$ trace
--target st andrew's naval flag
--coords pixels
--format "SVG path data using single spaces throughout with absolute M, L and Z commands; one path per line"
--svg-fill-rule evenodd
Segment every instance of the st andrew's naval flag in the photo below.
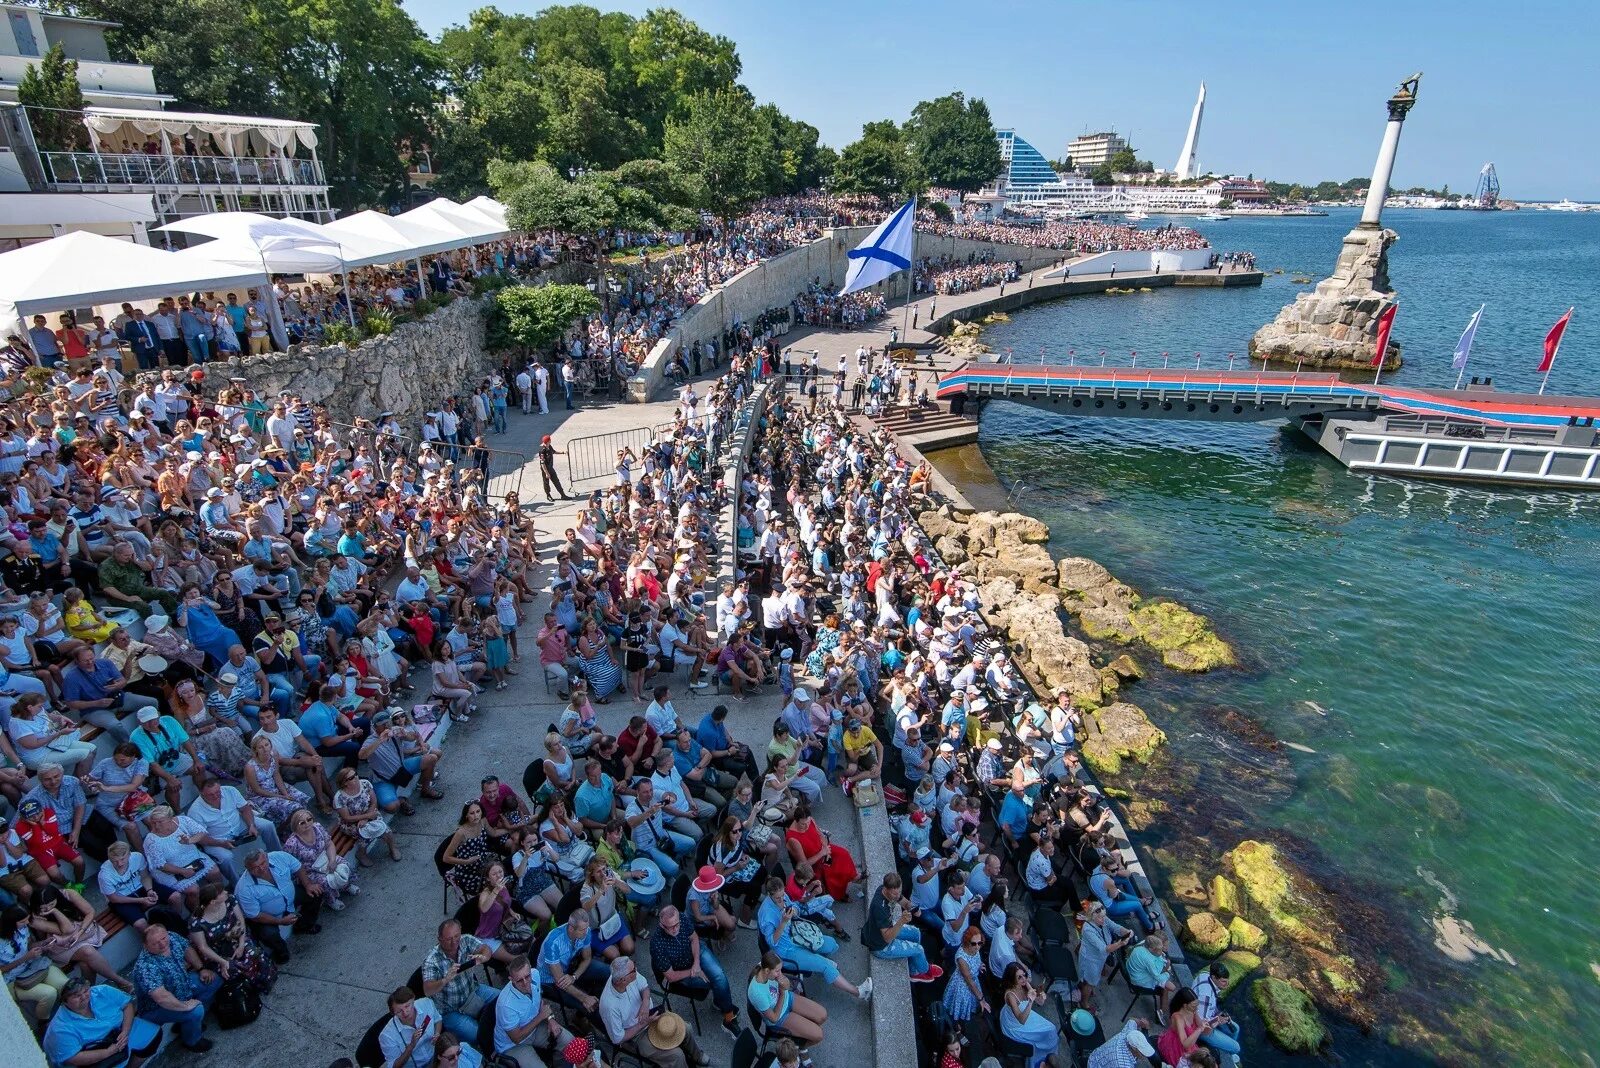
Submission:
M 845 283 L 839 294 L 841 296 L 869 287 L 899 271 L 909 269 L 914 251 L 915 200 L 907 203 L 881 224 L 856 248 L 848 253 L 849 266 Z

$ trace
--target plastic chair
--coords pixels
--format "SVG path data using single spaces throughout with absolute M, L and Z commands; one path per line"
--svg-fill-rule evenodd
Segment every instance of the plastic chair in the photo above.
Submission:
M 355 1057 L 358 1064 L 364 1065 L 385 1063 L 379 1040 L 379 1035 L 392 1017 L 386 1012 L 366 1030 L 356 1048 Z
M 661 990 L 666 1008 L 672 1009 L 672 996 L 677 996 L 687 1001 L 691 1009 L 691 1013 L 697 1037 L 703 1033 L 698 1015 L 698 1004 L 707 1000 L 711 992 L 709 986 L 701 987 L 690 986 L 681 981 L 668 983 L 661 973 L 654 973 L 655 980 Z
M 753 1068 L 755 1062 L 761 1051 L 761 1044 L 755 1033 L 748 1028 L 742 1029 L 733 1047 L 731 1062 L 731 1068 Z
M 1031 1044 L 1012 1039 L 996 1024 L 991 1028 L 992 1048 L 1004 1062 L 1014 1062 L 1022 1068 L 1028 1068 L 1034 1057 L 1034 1052 Z
M 544 784 L 547 776 L 543 758 L 536 758 L 527 765 L 522 774 L 522 784 L 524 788 L 524 796 L 529 799 L 529 803 L 533 804 L 533 797 Z

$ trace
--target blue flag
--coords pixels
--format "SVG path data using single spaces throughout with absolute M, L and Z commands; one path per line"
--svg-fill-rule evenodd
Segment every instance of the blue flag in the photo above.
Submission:
M 915 245 L 915 201 L 907 203 L 872 231 L 862 243 L 848 253 L 849 265 L 846 279 L 840 296 L 871 286 L 902 270 L 910 269 Z
M 1485 306 L 1481 305 L 1479 310 L 1473 315 L 1460 338 L 1454 352 L 1452 367 L 1458 370 L 1464 370 L 1468 361 L 1471 347 Z

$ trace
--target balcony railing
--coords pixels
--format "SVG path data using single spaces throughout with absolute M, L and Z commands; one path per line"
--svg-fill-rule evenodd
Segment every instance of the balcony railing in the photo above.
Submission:
M 245 158 L 68 152 L 40 152 L 46 179 L 53 186 L 144 186 L 197 187 L 274 185 L 278 186 L 326 186 L 322 166 L 319 160 L 299 158 Z

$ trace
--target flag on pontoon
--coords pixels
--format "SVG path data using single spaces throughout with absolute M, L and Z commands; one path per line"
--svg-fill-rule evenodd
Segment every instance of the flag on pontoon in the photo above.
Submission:
M 1452 365 L 1453 369 L 1463 370 L 1467 364 L 1472 344 L 1485 306 L 1480 306 L 1479 310 L 1474 313 L 1461 336 L 1455 349 Z
M 1397 303 L 1390 303 L 1380 315 L 1378 321 L 1375 354 L 1370 366 L 1376 368 L 1382 368 L 1393 323 L 1398 307 Z
M 915 240 L 915 200 L 904 205 L 869 234 L 863 242 L 848 253 L 849 265 L 846 279 L 840 296 L 871 286 L 911 266 Z
M 1565 331 L 1570 321 L 1574 309 L 1569 307 L 1568 311 L 1558 320 L 1547 334 L 1544 344 L 1544 356 L 1537 369 L 1539 373 L 1548 373 L 1552 367 Z

